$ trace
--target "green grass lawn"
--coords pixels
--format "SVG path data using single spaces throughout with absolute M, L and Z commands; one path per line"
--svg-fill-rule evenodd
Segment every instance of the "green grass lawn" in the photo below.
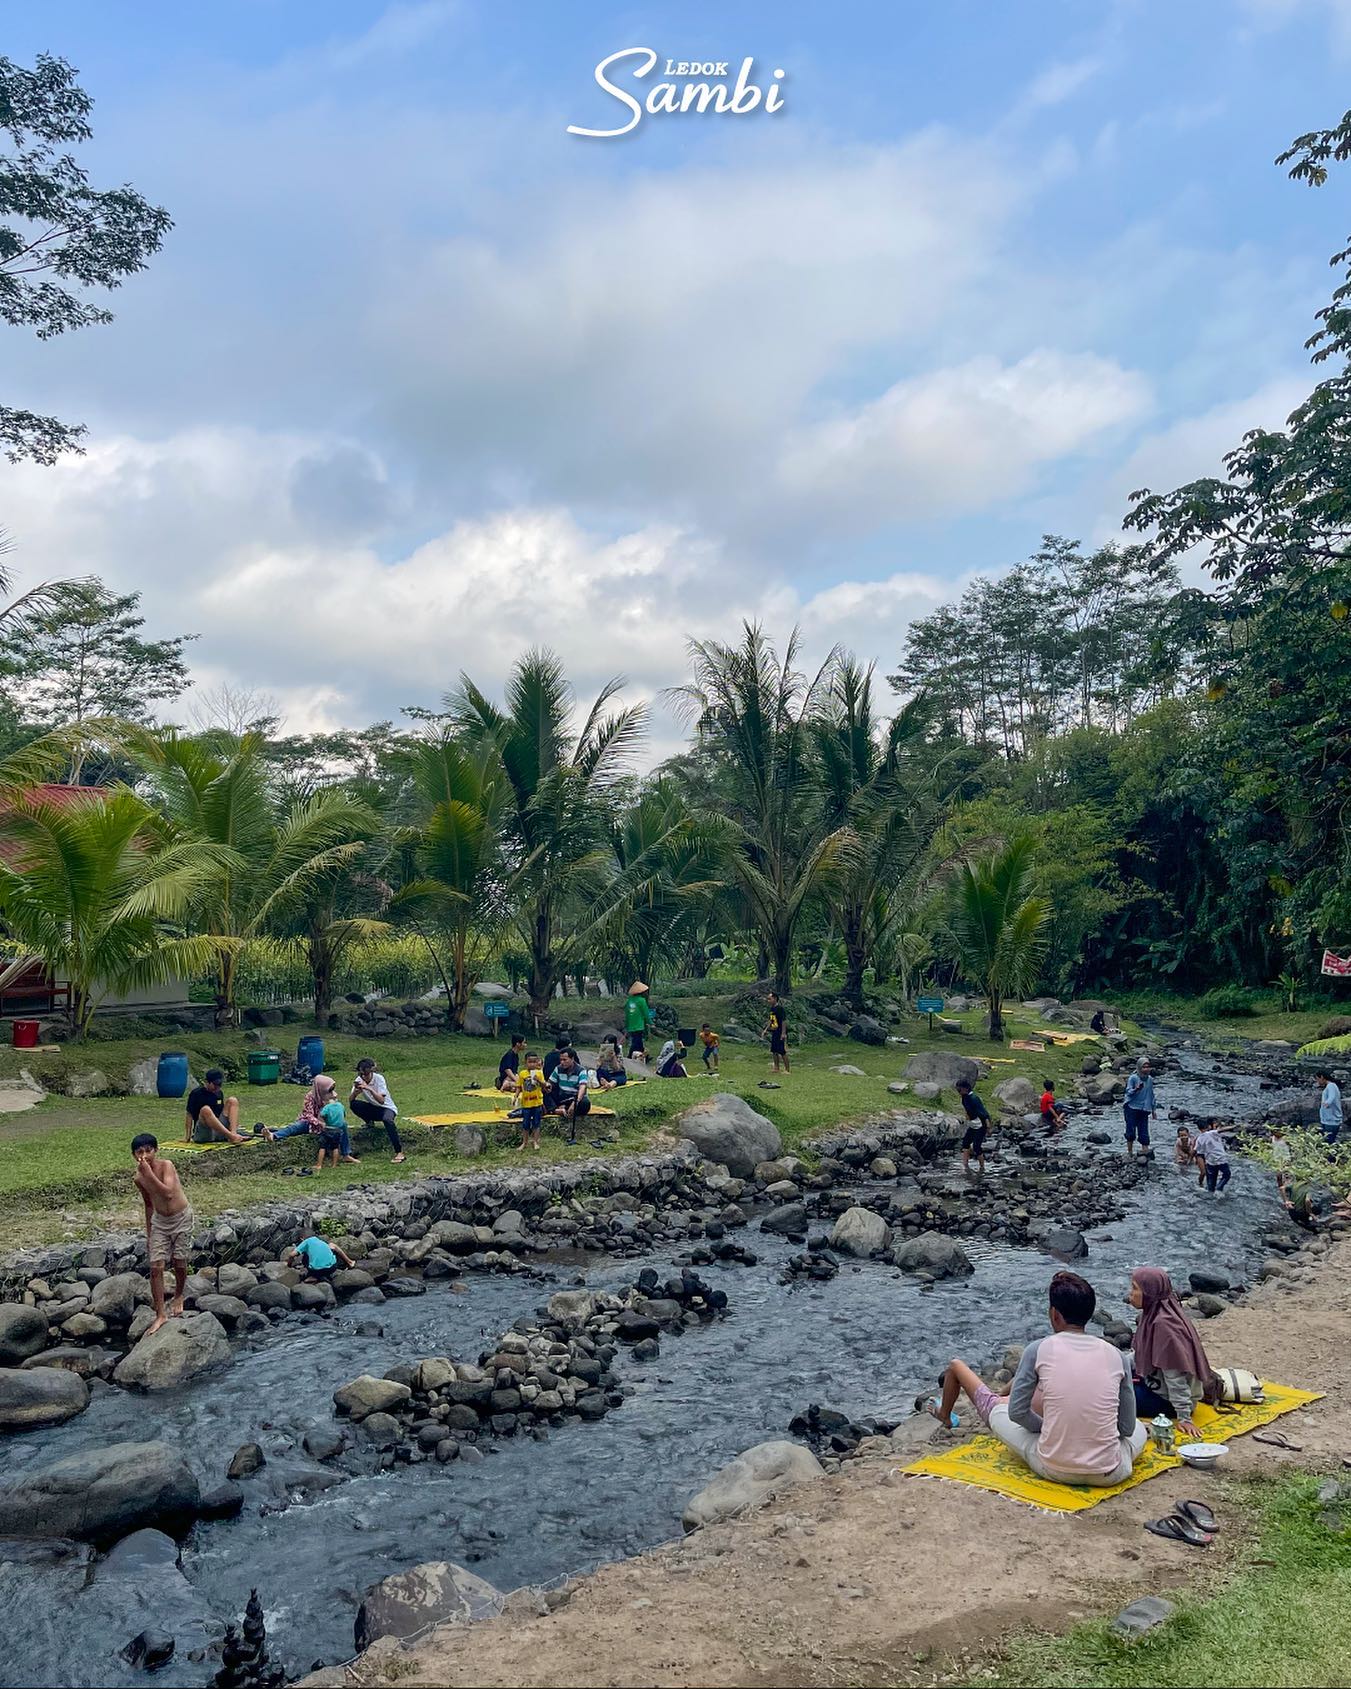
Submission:
M 1252 1481 L 1231 1490 L 1246 1503 L 1235 1528 L 1245 1539 L 1220 1586 L 1178 1599 L 1178 1610 L 1165 1624 L 1131 1644 L 1112 1636 L 1108 1620 L 1083 1624 L 1062 1637 L 1021 1639 L 994 1665 L 959 1681 L 1019 1689 L 1023 1686 L 1134 1686 L 1261 1685 L 1276 1689 L 1297 1685 L 1342 1686 L 1351 1683 L 1351 1624 L 1346 1597 L 1351 1585 L 1351 1533 L 1331 1530 L 1320 1521 L 1316 1478 Z
M 994 1068 L 983 1088 L 989 1101 L 994 1083 L 1018 1073 L 1038 1083 L 1049 1075 L 1067 1092 L 1087 1047 L 1048 1048 L 1044 1055 L 1003 1050 L 979 1036 L 979 1014 L 972 1012 L 961 1035 L 928 1032 L 926 1020 L 906 1023 L 909 1048 L 871 1048 L 849 1041 L 812 1043 L 792 1050 L 793 1069 L 776 1090 L 759 1089 L 770 1068 L 764 1047 L 724 1044 L 719 1080 L 652 1081 L 603 1097 L 618 1119 L 596 1124 L 574 1150 L 546 1135 L 544 1154 L 556 1159 L 595 1155 L 588 1138 L 617 1130 L 614 1154 L 636 1151 L 654 1143 L 680 1110 L 716 1088 L 742 1095 L 778 1125 L 788 1147 L 834 1123 L 864 1119 L 888 1108 L 917 1106 L 912 1096 L 891 1097 L 885 1083 L 901 1076 L 909 1054 L 933 1046 L 975 1056 L 1014 1058 Z M 129 1143 L 136 1131 L 152 1130 L 169 1150 L 183 1135 L 182 1102 L 125 1096 L 77 1100 L 53 1094 L 27 1113 L 0 1116 L 0 1248 L 81 1235 L 140 1215 L 132 1200 Z M 448 1036 L 368 1043 L 326 1034 L 328 1069 L 342 1082 L 360 1054 L 373 1053 L 381 1063 L 403 1117 L 489 1107 L 460 1094 L 472 1080 L 490 1090 L 501 1047 L 476 1039 Z M 203 1215 L 298 1191 L 282 1168 L 313 1163 L 310 1141 L 299 1137 L 282 1144 L 180 1157 L 179 1164 L 195 1208 Z M 453 1135 L 410 1124 L 408 1161 L 392 1166 L 383 1135 L 360 1131 L 353 1140 L 362 1165 L 324 1172 L 324 1184 L 379 1181 L 462 1169 L 470 1164 L 453 1152 Z M 137 1041 L 93 1043 L 81 1052 L 0 1052 L 0 1075 L 26 1065 L 41 1078 L 44 1061 L 121 1070 L 163 1046 Z M 226 1087 L 240 1097 L 242 1124 L 283 1125 L 295 1117 L 303 1092 L 292 1086 L 253 1087 L 239 1080 Z M 194 1072 L 201 1073 L 217 1049 L 240 1065 L 244 1043 L 238 1034 L 195 1035 L 180 1041 L 193 1052 Z M 491 1149 L 472 1163 L 479 1167 L 513 1160 L 515 1133 L 504 1123 Z M 861 1067 L 865 1077 L 838 1075 L 830 1069 L 841 1062 Z M 288 1047 L 306 1029 L 285 1028 Z M 1032 1025 L 1014 1021 L 1011 1035 L 1022 1036 Z M 940 1105 L 956 1109 L 956 1093 L 946 1092 Z M 692 1052 L 690 1073 L 702 1074 L 702 1064 Z M 318 1181 L 305 1181 L 298 1189 L 312 1192 Z
M 1233 1019 L 1206 1016 L 1194 1001 L 1169 995 L 1141 993 L 1123 1000 L 1123 1009 L 1142 1020 L 1157 1020 L 1198 1033 L 1210 1046 L 1218 1048 L 1236 1048 L 1251 1040 L 1274 1039 L 1290 1041 L 1298 1046 L 1317 1038 L 1324 1024 L 1334 1016 L 1351 1011 L 1324 1004 L 1320 1007 L 1289 1012 L 1272 1007 L 1250 1016 Z

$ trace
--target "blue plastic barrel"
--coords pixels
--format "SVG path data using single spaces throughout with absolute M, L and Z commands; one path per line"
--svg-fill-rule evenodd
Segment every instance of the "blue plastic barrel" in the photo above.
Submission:
M 323 1072 L 325 1059 L 325 1046 L 322 1037 L 311 1035 L 300 1039 L 297 1050 L 297 1063 L 308 1068 L 313 1076 Z
M 160 1098 L 181 1098 L 186 1092 L 189 1074 L 189 1062 L 186 1052 L 166 1051 L 159 1056 L 157 1071 L 157 1093 Z

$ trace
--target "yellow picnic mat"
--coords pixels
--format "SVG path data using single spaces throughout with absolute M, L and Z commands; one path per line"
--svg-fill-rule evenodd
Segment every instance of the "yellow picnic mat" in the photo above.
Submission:
M 417 1123 L 431 1127 L 438 1127 L 503 1121 L 506 1117 L 501 1110 L 493 1112 L 463 1112 L 409 1117 Z M 585 1118 L 614 1118 L 614 1110 L 593 1106 Z
M 1162 1456 L 1151 1442 L 1147 1443 L 1127 1481 L 1110 1489 L 1062 1484 L 1038 1477 L 995 1437 L 984 1433 L 953 1449 L 924 1458 L 903 1469 L 906 1475 L 944 1478 L 986 1489 L 1048 1511 L 1070 1513 L 1088 1509 L 1149 1479 L 1183 1464 L 1179 1456 Z M 1195 1421 L 1204 1441 L 1228 1442 L 1320 1398 L 1321 1394 L 1264 1381 L 1265 1402 L 1237 1405 L 1222 1414 L 1202 1403 L 1196 1410 Z
M 177 1142 L 161 1146 L 161 1152 L 170 1155 L 206 1153 L 231 1149 L 239 1149 L 269 1142 L 266 1137 L 260 1135 L 247 1138 L 235 1145 L 224 1139 L 205 1144 Z
M 1046 1038 L 1058 1044 L 1066 1044 L 1070 1045 L 1086 1041 L 1098 1041 L 1099 1035 L 1093 1033 L 1071 1032 L 1049 1029 L 1036 1029 L 1035 1035 L 1040 1038 Z

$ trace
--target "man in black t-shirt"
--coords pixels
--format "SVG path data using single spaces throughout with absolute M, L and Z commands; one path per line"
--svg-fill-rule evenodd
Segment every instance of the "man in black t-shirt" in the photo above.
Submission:
M 190 1093 L 186 1101 L 185 1142 L 209 1143 L 222 1139 L 236 1144 L 246 1141 L 247 1135 L 238 1129 L 239 1103 L 236 1097 L 223 1098 L 224 1075 L 222 1070 L 214 1068 L 206 1072 L 203 1082 Z
M 762 1034 L 769 1036 L 774 1073 L 779 1073 L 782 1063 L 782 1071 L 791 1072 L 787 1042 L 787 1011 L 776 993 L 771 991 L 768 998 L 768 1019 Z
M 499 1092 L 513 1092 L 517 1087 L 517 1078 L 526 1040 L 523 1035 L 518 1034 L 511 1037 L 510 1046 L 500 1059 L 497 1078 L 496 1087 Z
M 987 1133 L 991 1129 L 991 1121 L 985 1104 L 975 1092 L 969 1080 L 961 1079 L 955 1084 L 969 1124 L 962 1141 L 962 1163 L 964 1172 L 969 1172 L 970 1158 L 973 1152 L 977 1157 L 981 1173 L 985 1173 L 984 1144 Z
M 562 1054 L 570 1047 L 570 1038 L 566 1035 L 559 1035 L 552 1050 L 546 1053 L 543 1062 L 542 1070 L 546 1081 L 551 1081 L 559 1065 Z

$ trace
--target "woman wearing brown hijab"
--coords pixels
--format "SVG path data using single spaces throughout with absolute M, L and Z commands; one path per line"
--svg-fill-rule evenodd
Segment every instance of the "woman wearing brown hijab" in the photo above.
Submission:
M 1215 1401 L 1220 1389 L 1195 1326 L 1183 1308 L 1168 1274 L 1160 1268 L 1144 1267 L 1133 1271 L 1128 1302 L 1141 1311 L 1133 1344 L 1137 1412 L 1143 1420 L 1161 1412 L 1177 1420 L 1180 1432 L 1193 1439 L 1199 1435 L 1191 1417 L 1199 1400 Z

